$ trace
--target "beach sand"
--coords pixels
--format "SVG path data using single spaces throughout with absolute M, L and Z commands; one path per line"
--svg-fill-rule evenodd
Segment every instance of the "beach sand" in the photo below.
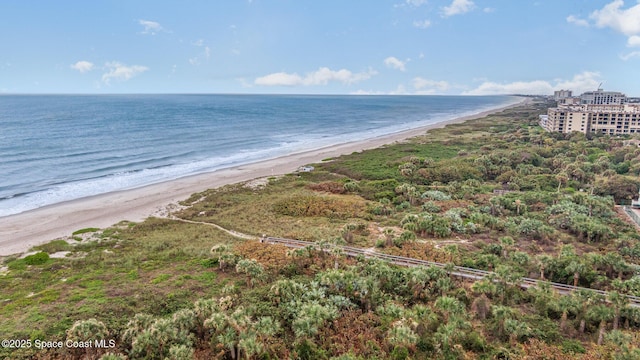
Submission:
M 288 155 L 277 158 L 179 179 L 134 189 L 109 193 L 56 204 L 14 215 L 0 218 L 0 256 L 4 256 L 28 251 L 31 247 L 45 243 L 55 239 L 71 235 L 74 231 L 88 227 L 105 228 L 124 220 L 138 222 L 161 212 L 169 205 L 188 198 L 191 194 L 229 184 L 238 183 L 258 178 L 291 173 L 303 165 L 319 162 L 323 159 L 374 148 L 422 135 L 428 130 L 481 117 L 529 102 L 529 98 L 524 98 L 522 102 L 509 106 L 401 132 L 361 141 L 346 143 Z

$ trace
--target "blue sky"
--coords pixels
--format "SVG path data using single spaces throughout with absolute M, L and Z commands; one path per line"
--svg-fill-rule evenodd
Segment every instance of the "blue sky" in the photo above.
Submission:
M 622 91 L 631 96 L 640 96 L 640 1 L 618 0 L 271 0 L 208 0 L 166 1 L 162 0 L 46 1 L 2 0 L 0 8 L 0 93 L 282 93 L 305 94 L 494 94 L 514 93 L 549 94 L 554 90 L 570 88 L 576 92 L 596 89 L 601 81 L 604 89 Z

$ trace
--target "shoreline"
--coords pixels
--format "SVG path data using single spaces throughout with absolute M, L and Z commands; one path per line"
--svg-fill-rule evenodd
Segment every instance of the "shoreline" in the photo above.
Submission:
M 507 109 L 524 105 L 530 102 L 530 98 L 523 98 L 518 102 L 510 105 L 420 127 L 373 138 L 312 149 L 252 163 L 181 178 L 137 188 L 107 193 L 59 203 L 0 218 L 0 257 L 26 252 L 32 247 L 71 235 L 74 231 L 88 227 L 106 228 L 124 220 L 139 222 L 157 214 L 170 205 L 186 199 L 192 194 L 221 186 L 249 181 L 253 179 L 290 173 L 307 164 L 319 162 L 323 159 L 375 148 L 402 141 L 425 134 L 429 130 L 484 117 Z

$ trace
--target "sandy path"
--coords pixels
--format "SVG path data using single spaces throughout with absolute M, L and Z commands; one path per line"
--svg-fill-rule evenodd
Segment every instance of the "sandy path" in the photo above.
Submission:
M 430 129 L 443 127 L 449 124 L 462 122 L 480 117 L 528 102 L 525 98 L 521 103 L 498 109 L 380 137 L 307 151 L 255 163 L 133 189 L 104 194 L 52 205 L 19 214 L 0 218 L 0 256 L 24 252 L 32 247 L 60 237 L 68 236 L 74 231 L 89 227 L 105 228 L 124 220 L 141 221 L 171 204 L 188 198 L 191 194 L 209 189 L 262 177 L 289 173 L 306 164 L 317 162 L 327 158 L 378 147 L 421 135 Z
M 251 235 L 242 233 L 237 231 L 226 229 L 219 225 L 213 223 L 194 221 L 179 218 L 175 217 L 168 217 L 171 219 L 177 221 L 193 224 L 199 224 L 213 227 L 218 229 L 234 237 L 242 239 L 251 240 L 258 240 L 258 237 Z

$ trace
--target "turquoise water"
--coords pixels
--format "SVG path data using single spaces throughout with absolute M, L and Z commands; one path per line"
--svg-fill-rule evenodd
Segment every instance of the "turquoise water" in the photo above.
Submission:
M 517 102 L 517 98 L 502 96 L 471 97 L 457 96 L 304 96 L 282 95 L 40 95 L 30 96 L 0 95 L 0 217 L 68 200 L 151 184 L 334 144 L 375 137 L 483 111 Z

